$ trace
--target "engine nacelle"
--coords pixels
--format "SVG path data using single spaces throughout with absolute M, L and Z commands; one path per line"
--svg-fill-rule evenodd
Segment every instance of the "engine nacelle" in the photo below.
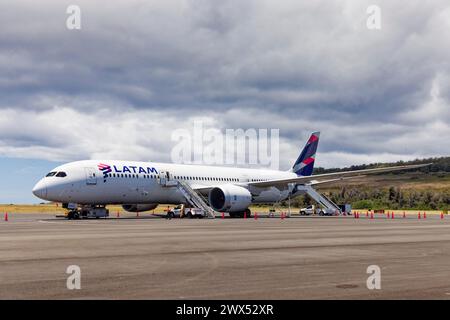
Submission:
M 125 204 L 127 205 L 122 205 L 122 207 L 125 211 L 132 212 L 142 212 L 149 211 L 154 209 L 159 205 L 157 204 Z
M 209 193 L 209 202 L 212 208 L 217 211 L 222 212 L 242 212 L 248 208 L 252 201 L 252 196 L 250 192 L 246 189 L 242 187 L 233 185 L 223 185 L 225 186 L 216 187 L 212 189 Z

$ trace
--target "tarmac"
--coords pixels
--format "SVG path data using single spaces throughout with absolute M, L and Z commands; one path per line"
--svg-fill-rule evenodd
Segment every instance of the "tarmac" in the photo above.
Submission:
M 243 219 L 176 219 L 168 220 L 140 213 L 140 218 L 130 214 L 116 218 L 71 221 L 44 214 L 12 214 L 6 222 L 0 214 L 0 299 L 450 299 L 450 217 L 435 215 L 420 220 L 415 216 L 388 218 L 383 215 L 376 215 L 373 220 L 362 215 L 360 219 L 349 217 L 307 217 Z M 66 269 L 72 265 L 79 266 L 81 271 L 80 281 L 81 289 L 68 290 Z M 379 266 L 381 289 L 367 289 L 368 266 Z

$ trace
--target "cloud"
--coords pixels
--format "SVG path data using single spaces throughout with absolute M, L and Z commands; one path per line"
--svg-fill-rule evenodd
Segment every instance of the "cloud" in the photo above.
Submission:
M 247 1 L 227 0 L 216 3 L 190 0 L 178 1 L 116 1 L 105 6 L 89 1 L 78 1 L 82 14 L 82 30 L 68 31 L 65 26 L 66 10 L 71 1 L 43 1 L 38 4 L 32 1 L 20 0 L 0 5 L 0 95 L 0 152 L 1 156 L 63 160 L 100 157 L 167 161 L 172 147 L 170 131 L 181 126 L 190 128 L 194 119 L 204 117 L 219 128 L 279 128 L 281 137 L 280 156 L 281 166 L 286 169 L 297 155 L 309 133 L 314 130 L 322 130 L 318 165 L 332 166 L 449 154 L 450 87 L 449 64 L 450 7 L 447 1 L 411 1 L 406 4 L 378 0 L 382 13 L 382 30 L 376 31 L 366 29 L 366 9 L 371 1 Z

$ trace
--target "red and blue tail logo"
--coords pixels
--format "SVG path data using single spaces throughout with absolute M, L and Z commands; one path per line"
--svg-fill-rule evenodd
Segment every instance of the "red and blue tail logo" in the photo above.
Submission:
M 298 176 L 310 176 L 313 172 L 314 165 L 316 153 L 319 141 L 320 132 L 315 132 L 311 134 L 311 135 L 307 143 L 294 165 L 292 169 Z

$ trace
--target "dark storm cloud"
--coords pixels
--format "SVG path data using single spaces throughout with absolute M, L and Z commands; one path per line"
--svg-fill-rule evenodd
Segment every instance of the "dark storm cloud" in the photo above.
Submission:
M 91 122 L 108 123 L 110 113 L 116 116 L 109 124 L 119 126 L 121 114 L 137 122 L 146 120 L 141 115 L 160 121 L 166 119 L 189 126 L 188 119 L 198 116 L 219 120 L 216 125 L 223 128 L 280 128 L 281 137 L 292 150 L 290 156 L 295 157 L 302 139 L 312 130 L 323 130 L 321 152 L 331 154 L 324 164 L 366 160 L 368 155 L 385 154 L 384 159 L 400 157 L 444 154 L 450 152 L 447 147 L 439 147 L 448 139 L 449 99 L 450 8 L 447 1 L 377 2 L 382 11 L 382 30 L 376 31 L 366 29 L 366 8 L 373 2 L 363 1 L 236 1 L 134 1 L 108 2 L 78 1 L 82 15 L 82 30 L 70 31 L 65 28 L 66 9 L 73 1 L 17 1 L 0 4 L 0 108 L 21 114 L 35 112 L 49 121 L 58 113 L 55 109 L 73 110 L 72 116 Z M 8 138 L 2 139 L 2 154 L 11 156 L 27 154 L 24 145 L 55 147 L 36 131 L 29 131 L 28 136 L 10 129 Z M 145 148 L 161 156 L 170 149 L 163 140 L 135 138 L 136 150 L 125 149 L 134 156 L 141 157 Z M 72 123 L 66 123 L 67 133 L 60 127 L 55 129 L 79 150 L 78 155 L 93 157 L 95 148 L 85 148 L 82 142 L 90 137 L 73 133 Z M 144 126 L 140 131 L 154 137 L 150 128 Z M 16 146 L 21 154 L 15 154 Z

